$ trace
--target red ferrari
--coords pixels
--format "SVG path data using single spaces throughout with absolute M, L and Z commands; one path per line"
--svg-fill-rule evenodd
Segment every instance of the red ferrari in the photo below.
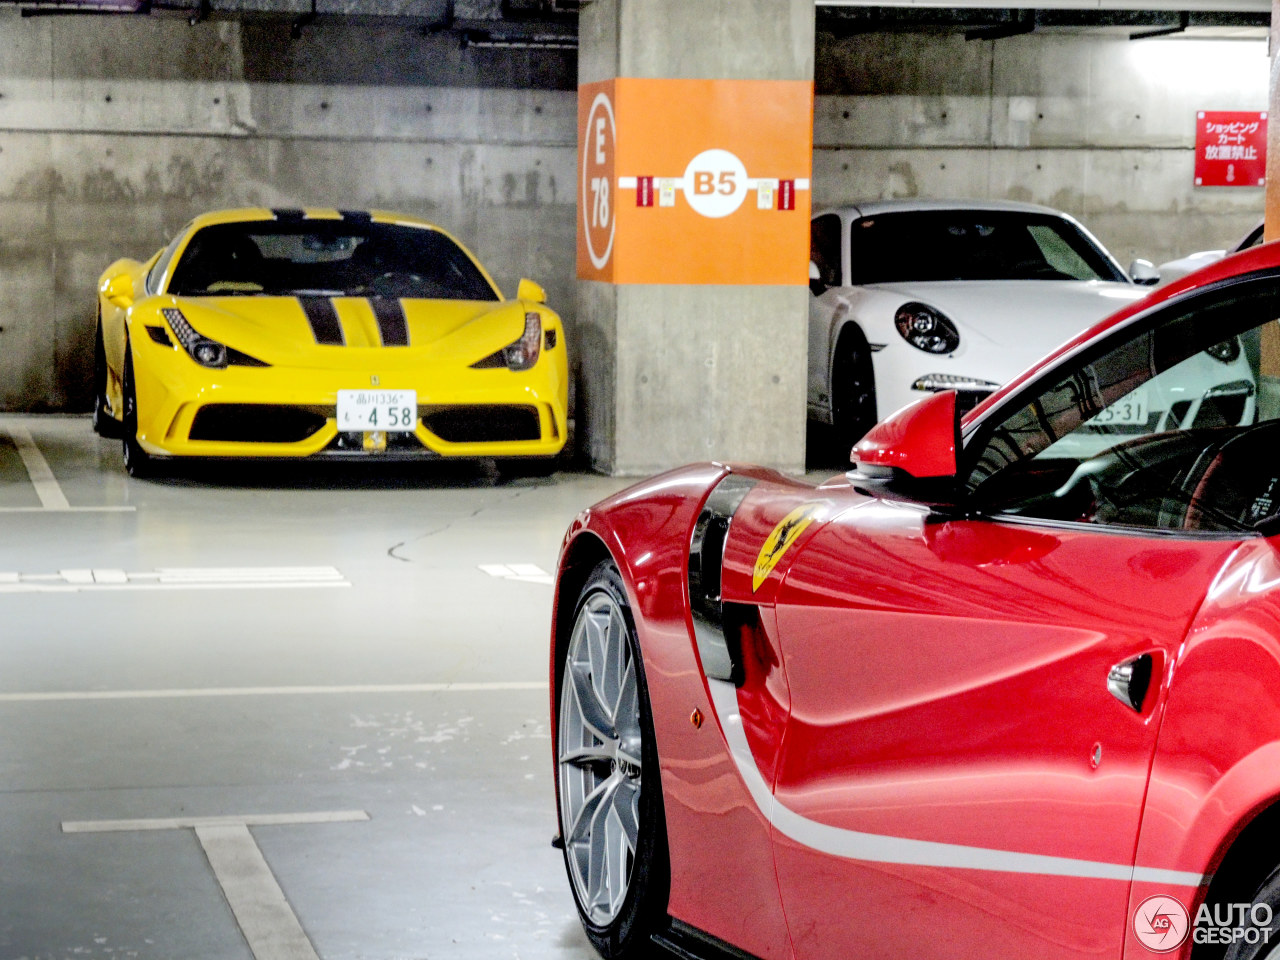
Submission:
M 1159 291 L 1083 334 L 961 417 L 955 393 L 934 393 L 876 426 L 854 450 L 854 470 L 815 487 L 763 469 L 707 463 L 650 479 L 582 512 L 566 534 L 557 577 L 551 669 L 557 804 L 569 884 L 589 938 L 607 959 L 651 955 L 655 944 L 683 957 L 866 958 L 1259 958 L 1280 942 L 1280 262 L 1280 244 L 1244 252 Z

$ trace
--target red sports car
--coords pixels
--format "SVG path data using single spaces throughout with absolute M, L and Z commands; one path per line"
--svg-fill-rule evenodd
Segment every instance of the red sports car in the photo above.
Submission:
M 1262 957 L 1280 942 L 1280 282 L 1280 244 L 1241 253 L 1159 291 L 1067 344 L 961 419 L 954 393 L 936 393 L 879 424 L 854 450 L 855 470 L 814 487 L 766 470 L 709 463 L 648 480 L 581 513 L 566 534 L 558 574 L 550 668 L 559 824 L 570 885 L 588 936 L 606 958 L 646 956 L 656 943 L 683 956 L 787 958 L 1147 958 L 1154 954 L 1236 959 Z M 1239 367 L 1246 358 L 1247 379 L 1205 388 L 1204 362 Z

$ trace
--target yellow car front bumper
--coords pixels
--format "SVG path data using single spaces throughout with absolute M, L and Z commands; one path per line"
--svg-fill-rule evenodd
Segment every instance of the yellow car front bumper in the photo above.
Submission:
M 183 349 L 153 341 L 147 335 L 131 337 L 138 416 L 137 440 L 147 453 L 158 456 L 295 458 L 315 456 L 476 457 L 551 457 L 563 450 L 567 433 L 567 365 L 563 349 L 545 352 L 531 370 L 480 369 L 419 363 L 411 365 L 388 351 L 369 351 L 365 365 L 343 364 L 342 369 L 234 366 L 214 370 L 197 364 Z M 338 390 L 415 390 L 419 414 L 413 431 L 374 436 L 339 432 L 335 416 Z

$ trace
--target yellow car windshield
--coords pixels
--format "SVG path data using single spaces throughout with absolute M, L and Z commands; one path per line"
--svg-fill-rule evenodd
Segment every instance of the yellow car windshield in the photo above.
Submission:
M 299 220 L 295 221 L 260 221 L 213 225 L 200 229 L 187 245 L 173 273 L 167 292 L 176 296 L 299 295 L 353 296 L 494 301 L 499 297 L 468 255 L 446 235 L 431 229 L 373 222 Z

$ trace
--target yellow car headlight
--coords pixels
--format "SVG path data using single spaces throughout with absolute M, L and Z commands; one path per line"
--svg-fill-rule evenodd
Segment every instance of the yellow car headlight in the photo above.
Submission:
M 251 366 L 268 366 L 268 364 L 226 346 L 219 342 L 203 336 L 197 332 L 180 310 L 176 308 L 163 308 L 161 311 L 181 345 L 193 360 L 205 367 L 219 369 L 232 365 Z
M 520 339 L 471 365 L 475 369 L 498 368 L 504 366 L 513 371 L 521 371 L 528 370 L 536 364 L 540 356 L 542 345 L 542 327 L 540 314 L 528 311 L 525 315 L 525 327 Z

